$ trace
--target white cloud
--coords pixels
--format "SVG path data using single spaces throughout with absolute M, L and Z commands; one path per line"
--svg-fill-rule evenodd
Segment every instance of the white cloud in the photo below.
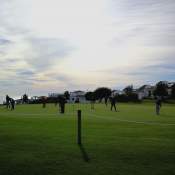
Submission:
M 31 93 L 46 93 L 50 91 L 62 91 L 66 89 L 73 89 L 77 88 L 81 89 L 92 89 L 101 86 L 107 85 L 113 87 L 134 83 L 139 85 L 149 78 L 152 83 L 160 79 L 162 71 L 158 68 L 156 73 L 147 73 L 143 75 L 144 69 L 150 67 L 156 69 L 156 65 L 160 67 L 165 64 L 172 63 L 170 60 L 175 54 L 175 42 L 174 38 L 175 28 L 174 16 L 175 2 L 172 0 L 163 1 L 165 0 L 156 1 L 150 0 L 146 1 L 134 0 L 133 1 L 127 0 L 92 0 L 86 1 L 78 0 L 72 1 L 64 0 L 0 0 L 1 4 L 0 9 L 0 55 L 1 67 L 0 71 L 1 89 L 5 87 L 14 94 L 24 92 L 26 88 L 30 88 Z M 175 75 L 170 69 L 166 79 L 170 79 L 170 74 Z M 24 85 L 23 81 L 27 82 Z

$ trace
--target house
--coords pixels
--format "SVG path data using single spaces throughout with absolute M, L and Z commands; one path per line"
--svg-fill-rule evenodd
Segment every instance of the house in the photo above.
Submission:
M 111 96 L 112 94 L 112 96 L 124 94 L 125 93 L 121 90 L 112 90 Z
M 167 84 L 167 88 L 168 96 L 171 96 L 172 94 L 172 87 L 175 83 L 175 82 L 168 82 Z
M 38 100 L 39 97 L 38 96 L 35 96 L 31 97 L 31 100 Z
M 148 98 L 148 97 L 152 98 L 153 96 L 153 94 L 155 87 L 150 85 L 145 85 L 141 86 L 138 90 L 137 88 L 136 92 L 138 94 L 138 98 L 141 100 L 144 98 Z
M 55 98 L 61 95 L 62 95 L 64 94 L 56 93 L 49 93 L 48 96 L 49 97 Z
M 79 102 L 78 101 L 81 103 L 86 103 L 87 102 L 85 96 L 86 92 L 82 91 L 78 90 L 80 91 L 76 91 L 70 92 L 70 97 L 69 102 L 72 103 L 77 102 L 75 101 Z

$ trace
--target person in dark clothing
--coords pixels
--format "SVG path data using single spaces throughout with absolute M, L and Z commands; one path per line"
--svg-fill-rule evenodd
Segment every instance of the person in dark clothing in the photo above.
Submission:
M 93 95 L 90 101 L 91 105 L 91 110 L 94 110 L 95 99 Z
M 65 106 L 66 100 L 64 97 L 65 96 L 60 96 L 59 99 L 59 101 L 60 113 L 64 114 L 65 110 Z
M 159 115 L 160 113 L 160 109 L 162 105 L 162 101 L 160 97 L 157 97 L 156 102 L 156 114 Z
M 105 104 L 107 107 L 108 101 L 108 97 L 106 95 L 105 100 Z
M 10 98 L 11 110 L 14 110 L 15 108 L 15 100 L 12 98 Z
M 28 102 L 28 96 L 29 95 L 25 94 L 22 96 L 22 100 L 24 104 L 27 104 Z
M 47 98 L 46 97 L 42 97 L 42 100 L 43 108 L 47 107 L 46 106 L 46 102 Z
M 58 97 L 57 99 L 59 111 L 61 114 L 61 98 L 63 97 L 59 96 Z
M 111 112 L 113 108 L 113 106 L 116 112 L 116 101 L 115 97 L 111 97 L 110 101 L 111 99 Z
M 78 97 L 75 99 L 75 103 L 80 103 L 80 101 Z
M 7 94 L 6 96 L 6 107 L 7 109 L 10 108 L 10 98 Z

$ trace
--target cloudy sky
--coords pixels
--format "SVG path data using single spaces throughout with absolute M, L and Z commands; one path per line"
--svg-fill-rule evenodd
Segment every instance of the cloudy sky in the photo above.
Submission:
M 18 96 L 26 92 L 30 95 L 46 95 L 50 92 L 61 92 L 65 90 L 75 90 L 79 89 L 84 90 L 92 90 L 99 86 L 107 86 L 113 88 L 121 88 L 132 83 L 137 86 L 144 84 L 152 84 L 160 80 L 166 80 L 173 81 L 175 77 L 175 0 L 72 0 L 0 0 L 0 97 L 7 93 L 12 96 Z

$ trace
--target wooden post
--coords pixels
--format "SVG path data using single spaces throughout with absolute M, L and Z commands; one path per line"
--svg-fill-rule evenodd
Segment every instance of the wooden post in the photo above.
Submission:
M 78 133 L 77 142 L 80 146 L 81 144 L 81 110 L 78 110 L 78 114 L 77 112 L 78 116 Z

